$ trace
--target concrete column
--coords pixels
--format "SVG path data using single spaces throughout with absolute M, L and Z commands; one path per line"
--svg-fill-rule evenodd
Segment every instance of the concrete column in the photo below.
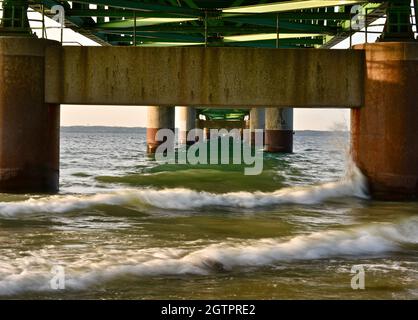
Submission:
M 375 198 L 393 200 L 418 198 L 418 43 L 404 43 L 388 42 L 358 45 L 355 49 L 365 49 L 366 59 L 365 92 L 364 107 L 351 110 L 351 139 L 352 155 L 355 162 L 368 179 L 371 195 Z
M 250 111 L 249 123 L 250 135 L 249 139 L 252 146 L 253 144 L 254 146 L 255 136 L 255 129 L 260 129 L 265 130 L 265 109 L 263 108 L 252 108 Z
M 265 151 L 274 153 L 275 152 L 293 152 L 293 108 L 266 108 L 265 115 Z
M 149 106 L 147 113 L 147 153 L 155 153 L 157 147 L 164 141 L 156 141 L 156 134 L 159 129 L 170 129 L 174 131 L 175 123 L 174 124 L 175 116 L 175 108 L 171 106 Z
M 203 134 L 205 138 L 206 141 L 209 141 L 210 139 L 210 129 L 212 128 L 204 127 L 203 130 Z
M 0 192 L 56 192 L 59 187 L 59 141 L 60 109 L 58 104 L 45 104 L 45 51 L 48 46 L 60 46 L 58 42 L 25 37 L 0 37 Z
M 194 143 L 196 141 L 187 141 L 187 135 L 189 131 L 196 128 L 196 111 L 194 107 L 178 107 L 179 138 L 179 143 L 181 144 L 185 144 L 189 145 Z

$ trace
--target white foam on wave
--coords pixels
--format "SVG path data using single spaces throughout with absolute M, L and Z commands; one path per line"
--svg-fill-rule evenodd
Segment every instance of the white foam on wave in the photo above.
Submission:
M 11 216 L 38 212 L 61 213 L 101 205 L 151 206 L 164 209 L 184 210 L 195 209 L 211 206 L 246 208 L 284 204 L 317 204 L 332 198 L 345 197 L 354 197 L 367 198 L 366 180 L 358 168 L 350 166 L 348 172 L 341 180 L 307 187 L 292 187 L 280 189 L 274 192 L 235 192 L 220 194 L 205 192 L 198 192 L 193 190 L 180 188 L 158 190 L 152 189 L 128 189 L 102 194 L 77 196 L 73 195 L 55 196 L 39 199 L 30 199 L 25 201 L 9 202 L 0 202 L 0 216 Z
M 95 248 L 94 252 L 75 254 L 69 261 L 63 262 L 68 268 L 66 284 L 66 289 L 81 290 L 113 280 L 128 276 L 144 277 L 149 276 L 192 275 L 206 275 L 213 272 L 227 272 L 235 268 L 271 266 L 286 262 L 306 260 L 328 259 L 346 257 L 370 257 L 400 250 L 404 244 L 410 245 L 418 243 L 418 217 L 412 217 L 395 224 L 375 224 L 344 230 L 332 230 L 313 233 L 309 235 L 301 235 L 288 239 L 271 238 L 267 239 L 223 242 L 198 248 L 192 247 L 188 249 L 164 248 L 132 249 L 107 251 L 103 248 Z M 54 262 L 48 262 L 48 257 L 57 255 L 57 253 L 45 250 L 24 258 L 10 258 L 0 263 L 0 295 L 14 295 L 22 292 L 51 290 L 49 286 L 49 281 L 52 276 L 49 271 Z M 401 272 L 409 271 L 397 268 Z

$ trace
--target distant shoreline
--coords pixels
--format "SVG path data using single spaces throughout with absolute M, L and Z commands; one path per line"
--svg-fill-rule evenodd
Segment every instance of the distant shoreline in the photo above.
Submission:
M 87 132 L 97 132 L 101 130 L 109 131 L 113 130 L 118 131 L 130 132 L 135 131 L 145 131 L 147 127 L 132 127 L 110 126 L 62 126 L 61 125 L 60 130 L 64 132 L 74 132 L 78 131 Z M 344 130 L 294 130 L 295 132 L 300 133 L 317 133 L 336 132 L 347 133 L 350 131 Z

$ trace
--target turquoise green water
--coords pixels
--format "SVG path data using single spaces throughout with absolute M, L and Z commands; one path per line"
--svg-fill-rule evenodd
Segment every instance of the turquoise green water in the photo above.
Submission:
M 364 178 L 356 169 L 349 166 L 346 154 L 348 135 L 344 133 L 298 132 L 295 136 L 295 153 L 288 155 L 265 155 L 263 173 L 257 176 L 244 176 L 242 167 L 233 165 L 217 166 L 161 165 L 145 155 L 145 131 L 141 129 L 74 128 L 63 130 L 61 137 L 61 192 L 54 196 L 30 195 L 0 195 L 0 298 L 91 299 L 244 298 L 267 299 L 369 298 L 417 299 L 418 292 L 418 204 L 369 201 L 364 189 Z M 352 290 L 350 269 L 355 265 L 361 265 L 365 272 L 365 290 Z M 55 290 L 50 285 L 53 266 L 62 266 L 65 273 L 65 289 Z

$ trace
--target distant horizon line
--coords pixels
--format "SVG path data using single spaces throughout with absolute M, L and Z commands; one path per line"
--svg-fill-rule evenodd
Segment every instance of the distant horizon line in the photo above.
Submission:
M 139 126 L 138 127 L 126 126 L 118 126 L 98 125 L 61 125 L 60 128 L 111 128 L 118 129 L 116 128 L 131 129 L 147 129 L 147 127 L 143 127 Z M 324 130 L 312 129 L 295 129 L 292 131 L 306 131 L 325 132 L 349 132 L 349 130 L 336 130 L 328 129 Z

